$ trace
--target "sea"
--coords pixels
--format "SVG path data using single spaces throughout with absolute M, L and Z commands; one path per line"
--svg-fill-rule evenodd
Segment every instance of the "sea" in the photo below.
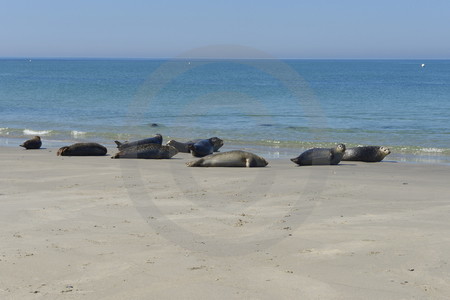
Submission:
M 290 158 L 298 155 L 304 150 L 315 147 L 330 147 L 342 142 L 348 147 L 363 145 L 381 145 L 389 147 L 393 153 L 384 160 L 417 163 L 450 164 L 450 60 L 335 60 L 219 59 L 21 59 L 0 59 L 0 146 L 18 147 L 21 142 L 36 135 L 41 136 L 44 148 L 59 147 L 72 143 L 90 141 L 104 144 L 114 153 L 114 140 L 130 141 L 162 134 L 165 142 L 171 139 L 182 141 L 216 136 L 225 140 L 223 150 L 242 149 L 255 152 L 268 158 Z

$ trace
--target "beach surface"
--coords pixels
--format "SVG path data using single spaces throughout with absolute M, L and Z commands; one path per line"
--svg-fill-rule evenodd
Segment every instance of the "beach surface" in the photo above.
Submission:
M 56 157 L 56 149 L 26 150 L 8 147 L 0 147 L 0 299 L 384 299 L 447 299 L 450 294 L 450 166 L 444 165 L 398 163 L 389 160 L 378 163 L 343 162 L 337 166 L 298 167 L 286 159 L 272 159 L 266 168 L 188 168 L 184 164 L 194 159 L 188 154 L 179 154 L 169 160 L 112 159 L 107 157 Z

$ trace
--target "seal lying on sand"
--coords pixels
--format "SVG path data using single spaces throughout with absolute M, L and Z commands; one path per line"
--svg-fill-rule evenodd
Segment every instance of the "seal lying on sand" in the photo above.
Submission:
M 119 152 L 110 158 L 131 158 L 152 159 L 168 159 L 172 157 L 179 152 L 178 150 L 171 146 L 163 146 L 159 144 L 142 144 L 144 145 L 139 145 L 132 147 L 128 147 L 119 151 Z
M 188 146 L 188 148 L 194 157 L 203 157 L 214 153 L 214 145 L 212 140 L 210 139 L 204 139 L 206 140 L 201 140 L 193 144 Z
M 184 153 L 188 153 L 190 152 L 189 147 L 190 146 L 200 141 L 202 141 L 202 139 L 196 139 L 184 143 L 173 140 L 171 140 L 166 144 L 175 147 L 178 151 Z M 217 137 L 213 137 L 208 140 L 211 140 L 213 144 L 213 151 L 216 152 L 223 146 L 223 140 Z
M 209 155 L 196 161 L 188 162 L 190 163 L 185 164 L 190 167 L 265 167 L 268 163 L 265 159 L 252 153 L 236 150 L 237 151 L 232 151 L 220 153 Z
M 35 137 L 31 139 L 26 141 L 21 145 L 20 146 L 25 148 L 28 149 L 38 149 L 42 146 L 42 142 L 40 137 L 39 136 L 35 136 Z
M 292 158 L 291 161 L 292 161 L 300 166 L 307 165 L 337 165 L 342 159 L 343 155 L 345 151 L 345 144 L 339 144 L 334 148 L 316 148 L 310 149 L 304 152 L 296 158 Z
M 62 147 L 58 150 L 57 155 L 60 156 L 102 156 L 106 154 L 107 152 L 107 148 L 97 143 L 75 143 L 75 144 L 68 146 Z
M 149 138 L 131 142 L 126 142 L 122 143 L 118 141 L 115 141 L 116 145 L 117 143 L 117 148 L 120 150 L 130 147 L 138 146 L 139 145 L 150 144 L 150 143 L 162 145 L 162 135 L 158 134 L 157 134 L 153 137 Z
M 374 162 L 378 162 L 382 161 L 385 157 L 391 153 L 390 149 L 388 147 L 380 146 L 364 146 L 360 147 L 354 147 L 346 149 L 342 159 L 344 161 L 353 161 Z

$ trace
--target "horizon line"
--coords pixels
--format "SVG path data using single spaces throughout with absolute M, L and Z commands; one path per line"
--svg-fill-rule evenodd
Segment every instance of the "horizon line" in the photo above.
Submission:
M 66 56 L 38 56 L 34 57 L 32 56 L 28 57 L 24 56 L 0 56 L 0 60 L 69 60 L 189 60 L 193 61 L 200 60 L 450 60 L 450 58 L 381 58 L 369 58 L 371 57 L 363 58 L 337 58 L 291 58 L 292 57 L 284 58 L 251 58 L 245 57 L 241 58 L 237 57 L 197 57 L 193 58 L 185 57 L 108 57 L 72 56 L 74 57 Z

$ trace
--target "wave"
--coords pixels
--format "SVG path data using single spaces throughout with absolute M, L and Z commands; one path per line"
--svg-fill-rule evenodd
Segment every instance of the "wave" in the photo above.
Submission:
M 80 137 L 82 137 L 86 136 L 87 132 L 73 130 L 72 132 L 71 130 L 71 135 L 75 138 Z
M 24 129 L 23 132 L 24 135 L 47 135 L 51 133 L 53 131 L 51 130 L 39 130 L 41 131 L 36 130 Z

